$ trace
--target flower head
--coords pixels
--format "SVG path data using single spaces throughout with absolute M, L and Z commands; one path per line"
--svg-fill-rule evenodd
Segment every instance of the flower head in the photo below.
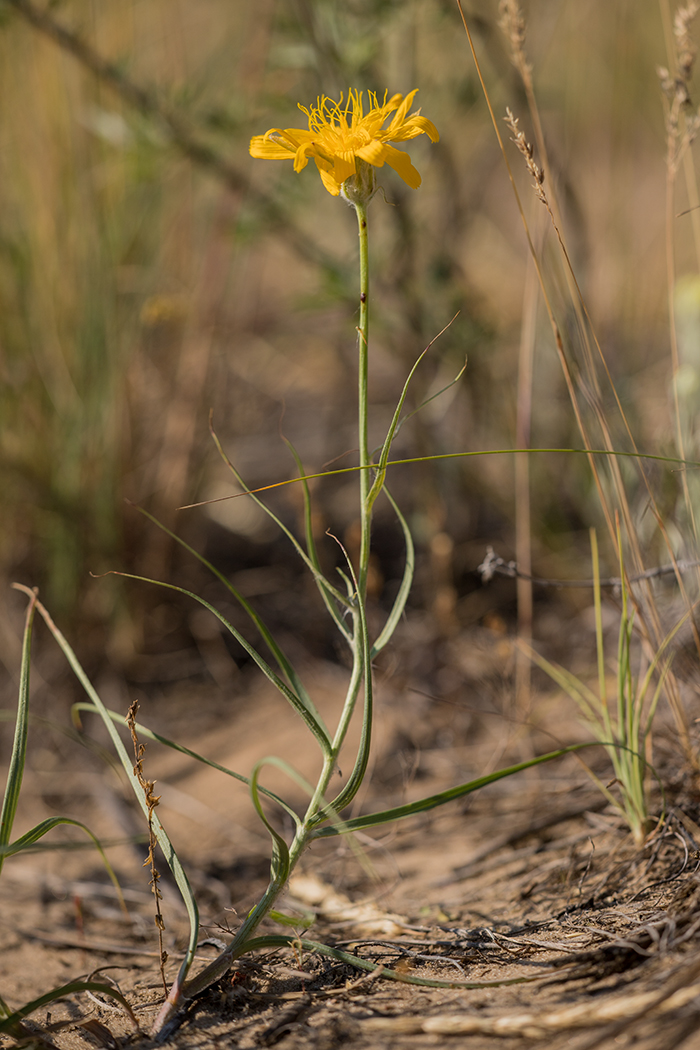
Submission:
M 380 104 L 374 92 L 368 92 L 370 108 L 365 115 L 361 92 L 350 89 L 346 103 L 336 102 L 324 96 L 318 99 L 315 107 L 299 107 L 308 119 L 309 129 L 270 129 L 265 135 L 252 137 L 249 149 L 253 157 L 264 159 L 294 159 L 294 171 L 301 171 L 313 157 L 325 187 L 333 196 L 338 196 L 344 183 L 362 168 L 358 161 L 379 168 L 387 162 L 411 188 L 419 188 L 422 179 L 406 154 L 388 143 L 406 141 L 425 133 L 435 143 L 440 137 L 433 123 L 418 112 L 408 115 L 416 90 L 405 96 L 397 94 Z

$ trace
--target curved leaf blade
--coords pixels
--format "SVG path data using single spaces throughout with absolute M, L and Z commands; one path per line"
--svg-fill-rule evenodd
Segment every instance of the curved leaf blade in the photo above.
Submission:
M 24 1018 L 44 1006 L 72 994 L 83 991 L 89 991 L 105 995 L 118 1001 L 124 1008 L 131 1020 L 136 1032 L 141 1032 L 135 1016 L 129 1004 L 122 994 L 110 985 L 94 981 L 83 981 L 77 980 L 52 990 L 29 1002 L 19 1009 L 7 1015 L 0 1023 L 0 1034 L 14 1034 Z
M 145 509 L 137 506 L 140 513 L 191 554 L 203 565 L 224 585 L 248 616 L 255 627 L 259 632 L 273 656 L 280 670 L 286 677 L 291 687 L 319 724 L 323 725 L 322 719 L 295 669 L 263 620 L 255 609 L 224 574 L 211 562 L 174 532 L 169 529 Z
M 29 714 L 29 696 L 32 628 L 38 600 L 38 592 L 12 585 L 29 595 L 30 601 L 26 614 L 23 640 L 19 691 L 13 744 L 0 818 L 0 847 L 7 847 L 11 835 L 20 795 L 26 757 Z M 5 853 L 0 853 L 0 872 L 3 865 Z
M 397 820 L 416 815 L 458 799 L 496 781 L 541 764 L 585 748 L 601 746 L 597 741 L 568 746 L 524 762 L 508 767 L 414 802 L 372 814 L 349 819 L 338 824 L 325 827 L 311 831 L 311 838 L 335 837 L 344 834 L 365 830 Z
M 81 685 L 102 719 L 137 799 L 147 820 L 150 816 L 151 826 L 168 865 L 174 877 L 187 911 L 190 927 L 188 944 L 176 983 L 181 983 L 189 970 L 195 955 L 198 940 L 199 918 L 196 901 L 184 868 L 156 812 L 150 814 L 145 794 L 133 769 L 133 758 L 129 756 L 104 704 L 89 679 L 72 648 L 41 602 L 37 600 L 36 607 L 63 653 Z M 28 590 L 19 585 L 15 585 L 22 590 Z
M 404 571 L 401 584 L 386 622 L 380 634 L 373 644 L 371 650 L 371 658 L 378 654 L 390 641 L 403 614 L 413 581 L 415 566 L 415 550 L 412 536 L 408 524 L 389 491 L 384 486 L 384 492 L 398 518 L 403 533 L 406 551 Z
M 331 745 L 329 737 L 325 729 L 301 699 L 276 673 L 257 651 L 217 608 L 195 593 L 176 585 L 134 574 L 114 570 L 111 574 L 148 583 L 186 595 L 207 609 L 220 621 L 254 661 L 265 676 L 285 698 L 300 716 L 317 740 L 325 756 L 330 752 Z

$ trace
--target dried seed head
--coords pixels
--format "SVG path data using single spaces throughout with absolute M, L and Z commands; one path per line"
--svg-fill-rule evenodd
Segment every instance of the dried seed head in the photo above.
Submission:
M 656 71 L 659 78 L 662 90 L 669 100 L 673 100 L 675 96 L 675 79 L 666 67 L 658 66 Z
M 690 33 L 690 24 L 700 9 L 700 3 L 696 0 L 692 0 L 687 4 L 677 9 L 674 18 L 674 32 L 679 73 L 680 78 L 687 82 L 691 78 L 694 64 L 697 53 L 697 46 Z
M 534 150 L 532 144 L 528 142 L 524 132 L 520 131 L 518 125 L 519 121 L 508 107 L 506 107 L 506 115 L 504 119 L 512 134 L 512 140 L 524 158 L 528 169 L 534 180 L 534 187 L 538 197 L 546 206 L 548 202 L 543 188 L 544 178 L 544 171 L 537 164 L 534 159 Z
M 526 59 L 525 48 L 525 20 L 518 0 L 500 0 L 498 26 L 509 41 L 514 64 L 522 74 L 529 74 L 532 68 Z

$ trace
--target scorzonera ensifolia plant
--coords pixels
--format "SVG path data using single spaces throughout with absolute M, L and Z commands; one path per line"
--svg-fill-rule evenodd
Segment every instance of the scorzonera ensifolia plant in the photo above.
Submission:
M 350 654 L 350 668 L 343 706 L 335 728 L 327 727 L 299 673 L 257 611 L 219 570 L 183 541 L 164 529 L 217 577 L 248 616 L 269 651 L 268 659 L 216 608 L 200 596 L 173 584 L 147 580 L 188 596 L 215 615 L 304 722 L 323 756 L 317 783 L 308 785 L 285 759 L 273 755 L 259 760 L 248 778 L 139 725 L 132 707 L 129 724 L 135 745 L 139 739 L 153 739 L 248 785 L 253 805 L 271 840 L 271 867 L 269 885 L 218 956 L 194 977 L 188 978 L 198 943 L 199 921 L 197 905 L 183 865 L 158 817 L 157 800 L 124 744 L 116 725 L 124 725 L 124 714 L 108 710 L 82 668 L 70 646 L 39 601 L 35 606 L 49 625 L 90 700 L 78 706 L 101 715 L 148 823 L 150 836 L 158 842 L 180 890 L 189 915 L 190 933 L 186 955 L 155 1023 L 154 1032 L 162 1041 L 171 1031 L 184 1004 L 228 972 L 242 955 L 263 948 L 297 945 L 371 971 L 377 965 L 323 944 L 286 934 L 258 934 L 259 927 L 272 910 L 302 854 L 314 840 L 366 830 L 440 806 L 492 782 L 585 745 L 559 749 L 405 805 L 360 816 L 345 817 L 367 774 L 372 737 L 373 705 L 372 660 L 390 642 L 404 611 L 413 578 L 414 546 L 407 522 L 385 486 L 392 444 L 400 424 L 410 381 L 424 354 L 419 357 L 406 380 L 377 458 L 369 450 L 368 384 L 370 287 L 367 209 L 378 188 L 377 173 L 387 164 L 412 188 L 417 190 L 422 179 L 406 153 L 392 146 L 425 134 L 435 143 L 439 138 L 434 123 L 411 109 L 416 92 L 379 99 L 371 91 L 366 112 L 361 92 L 352 90 L 338 103 L 324 96 L 306 110 L 308 129 L 273 129 L 252 139 L 249 152 L 260 159 L 291 160 L 298 173 L 313 159 L 326 191 L 353 206 L 357 217 L 359 249 L 359 314 L 357 350 L 360 547 L 356 564 L 342 548 L 344 563 L 337 580 L 330 580 L 322 570 L 312 527 L 310 493 L 299 456 L 291 449 L 299 468 L 305 508 L 305 537 L 301 542 L 246 484 L 212 431 L 216 446 L 248 498 L 255 500 L 284 532 L 311 573 L 324 604 Z M 369 637 L 366 605 L 373 508 L 381 494 L 388 500 L 397 517 L 405 543 L 405 568 L 394 603 L 376 637 Z M 276 766 L 306 790 L 310 799 L 303 814 L 261 782 L 268 766 Z M 355 713 L 361 720 L 360 740 L 348 778 L 335 793 L 330 788 L 350 725 Z M 418 978 L 381 968 L 384 978 L 443 987 L 485 987 L 537 978 L 517 977 L 505 982 L 442 981 Z M 290 842 L 281 834 L 266 806 L 276 807 L 285 813 L 293 829 Z

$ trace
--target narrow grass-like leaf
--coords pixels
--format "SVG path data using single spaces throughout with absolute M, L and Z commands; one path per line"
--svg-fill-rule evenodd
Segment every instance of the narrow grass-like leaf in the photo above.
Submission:
M 29 712 L 29 724 L 43 727 L 51 731 L 62 735 L 77 744 L 91 751 L 104 762 L 113 768 L 119 768 L 119 764 L 109 750 L 95 741 L 85 737 L 78 729 L 72 728 L 52 719 L 48 719 Z M 0 709 L 0 722 L 14 721 L 16 717 L 16 712 L 5 709 Z
M 654 718 L 663 687 L 673 659 L 673 654 L 667 657 L 659 673 L 658 682 L 651 701 L 645 725 L 642 734 L 642 738 L 645 742 L 650 735 Z M 645 694 L 648 689 L 652 675 L 656 669 L 656 665 L 652 664 L 649 668 L 642 684 L 641 689 Z
M 517 646 L 565 692 L 578 704 L 587 719 L 593 725 L 599 728 L 601 723 L 599 711 L 600 704 L 599 699 L 591 689 L 571 672 L 557 664 L 552 663 L 521 640 Z M 613 739 L 612 726 L 605 735 L 609 739 Z
M 353 769 L 345 786 L 327 808 L 334 813 L 338 813 L 352 802 L 361 786 L 368 766 L 371 743 L 373 715 L 373 683 L 369 639 L 364 602 L 359 592 L 354 571 L 346 553 L 343 549 L 355 588 L 356 604 L 354 615 L 355 626 L 354 639 L 355 652 L 354 663 L 354 675 L 362 675 L 364 690 L 363 716 L 361 736 L 355 763 Z M 345 735 L 356 697 L 349 694 L 338 731 L 334 740 L 334 750 L 337 755 Z
M 383 486 L 386 473 L 386 468 L 392 444 L 398 432 L 408 419 L 459 381 L 466 368 L 466 362 L 456 377 L 445 387 L 424 401 L 414 410 L 402 419 L 401 414 L 410 383 L 423 358 L 432 346 L 444 333 L 451 325 L 458 315 L 456 313 L 449 323 L 429 342 L 427 346 L 419 356 L 411 369 L 406 380 L 385 438 L 377 467 L 377 475 L 368 496 L 368 510 L 372 506 Z
M 258 762 L 256 768 L 266 765 L 272 766 L 278 769 L 282 772 L 306 794 L 310 797 L 314 795 L 315 787 L 287 761 L 277 756 L 267 756 Z M 256 785 L 257 792 L 277 801 L 276 797 L 270 792 L 263 788 L 258 781 Z M 302 822 L 298 816 L 294 816 L 297 827 L 301 827 Z M 295 815 L 289 806 L 285 806 L 284 808 L 291 814 Z
M 143 508 L 137 507 L 139 512 L 192 555 L 220 581 L 243 609 L 261 635 L 274 658 L 280 670 L 286 677 L 290 686 L 318 723 L 323 726 L 323 721 L 295 669 L 265 623 L 255 609 L 220 570 L 200 553 Z
M 676 457 L 654 454 L 603 449 L 548 447 L 527 447 L 481 450 L 435 454 L 391 460 L 387 462 L 386 467 L 406 465 L 420 463 L 498 455 L 561 453 L 640 460 L 665 463 L 675 467 L 684 466 L 695 469 L 700 469 L 700 462 Z M 377 463 L 370 463 L 365 466 L 357 465 L 316 472 L 249 489 L 240 481 L 243 491 L 213 500 L 204 500 L 178 508 L 184 510 L 206 505 L 209 503 L 249 496 L 254 497 L 258 494 L 301 482 L 367 470 L 377 470 Z M 283 529 L 306 560 L 306 556 L 295 539 L 282 524 Z M 261 506 L 269 514 L 274 517 L 262 502 Z
M 119 882 L 100 841 L 86 825 L 79 821 L 65 817 L 50 817 L 41 822 L 10 844 L 0 847 L 0 856 L 10 856 L 23 851 L 36 842 L 58 825 L 69 825 L 79 828 L 89 836 L 100 855 L 110 879 L 114 886 L 122 907 L 126 910 Z
M 319 569 L 315 566 L 294 535 L 264 502 L 257 497 L 256 492 L 261 490 L 250 490 L 223 448 L 214 430 L 210 416 L 210 432 L 219 453 L 224 462 L 244 491 L 239 495 L 249 495 L 254 501 L 270 518 L 288 538 L 299 555 L 313 574 L 315 578 L 320 580 L 329 593 L 342 605 L 347 606 L 347 598 L 331 584 Z M 294 481 L 303 479 L 290 479 Z
M 541 764 L 585 748 L 602 746 L 597 740 L 568 746 L 524 762 L 491 773 L 471 781 L 416 801 L 376 813 L 349 819 L 340 824 L 313 830 L 310 838 L 320 838 L 335 837 L 352 832 L 362 831 L 400 819 L 413 816 L 453 801 L 496 781 Z M 338 808 L 337 801 L 333 804 Z
M 407 523 L 398 506 L 385 486 L 384 492 L 398 518 L 403 533 L 405 545 L 405 562 L 402 580 L 391 610 L 386 622 L 380 634 L 371 647 L 371 658 L 378 654 L 386 645 L 390 641 L 403 614 L 413 581 L 415 565 L 415 550 L 411 533 Z
M 591 527 L 590 538 L 592 555 L 594 612 L 595 616 L 596 646 L 599 687 L 599 702 L 604 712 L 608 713 L 607 689 L 603 635 L 602 605 L 600 579 L 600 566 L 596 530 Z M 608 726 L 609 736 L 613 735 L 611 727 Z
M 220 621 L 254 661 L 265 676 L 277 689 L 297 712 L 316 738 L 324 754 L 330 753 L 331 744 L 327 731 L 317 720 L 301 699 L 276 673 L 257 651 L 217 608 L 195 593 L 176 585 L 129 573 L 113 571 L 113 575 L 148 583 L 186 595 L 207 609 Z
M 336 626 L 348 643 L 352 646 L 352 636 L 345 622 L 343 615 L 334 599 L 333 593 L 325 586 L 326 580 L 321 571 L 320 563 L 313 533 L 313 523 L 310 493 L 308 482 L 304 478 L 303 464 L 294 446 L 288 439 L 284 438 L 285 443 L 294 459 L 302 479 L 302 488 L 304 507 L 305 535 L 308 555 L 317 572 L 314 579 L 325 606 Z
M 23 640 L 20 679 L 14 738 L 0 818 L 0 847 L 7 847 L 10 840 L 20 794 L 26 758 L 29 710 L 29 697 L 32 627 L 37 606 L 37 592 L 22 588 L 30 599 L 26 614 Z M 0 852 L 0 872 L 4 861 L 4 854 Z
M 249 787 L 250 783 L 249 778 L 214 761 L 147 728 L 139 722 L 134 723 L 139 736 L 161 744 L 171 749 L 175 750 L 232 778 Z M 279 796 L 260 785 L 258 790 L 283 808 L 293 819 L 298 820 L 297 816 L 293 809 Z M 78 703 L 73 705 L 73 709 L 81 710 L 99 714 L 98 710 L 91 703 Z M 107 714 L 116 725 L 124 725 L 124 716 L 117 712 L 107 709 Z
M 55 842 L 48 842 L 44 841 L 27 846 L 23 851 L 29 854 L 34 854 L 54 852 L 76 853 L 95 849 L 94 842 L 60 839 Z M 124 836 L 115 838 L 101 839 L 100 842 L 104 850 L 116 847 L 148 844 L 149 838 L 147 832 L 128 836 Z
M 247 944 L 247 951 L 263 950 L 276 947 L 289 947 L 296 951 L 302 950 L 316 953 L 343 963 L 354 968 L 372 972 L 385 979 L 415 986 L 446 989 L 455 988 L 469 989 L 492 988 L 535 982 L 551 975 L 553 971 L 548 970 L 535 976 L 510 977 L 492 981 L 443 980 L 435 978 L 423 978 L 403 973 L 348 952 L 306 938 L 280 934 L 271 934 L 252 939 Z
M 198 940 L 199 920 L 197 905 L 188 878 L 177 854 L 156 812 L 150 813 L 144 792 L 134 771 L 133 758 L 129 756 L 104 704 L 90 681 L 72 648 L 43 605 L 34 597 L 36 607 L 65 656 L 82 687 L 101 717 L 140 805 L 151 827 L 178 887 L 187 911 L 190 928 L 187 949 L 177 980 L 178 984 L 183 981 L 194 959 Z M 12 585 L 32 597 L 32 592 L 21 584 Z
M 289 850 L 285 841 L 274 828 L 269 821 L 264 811 L 260 798 L 258 782 L 261 769 L 267 764 L 280 765 L 280 760 L 273 758 L 265 758 L 256 763 L 251 776 L 250 785 L 251 798 L 257 813 L 270 835 L 272 842 L 273 849 L 271 861 L 271 879 L 268 894 L 275 899 L 283 889 L 287 879 L 290 865 Z
M 55 989 L 27 1003 L 19 1009 L 7 1015 L 0 1023 L 0 1034 L 8 1034 L 13 1035 L 23 1019 L 42 1007 L 72 994 L 84 991 L 103 994 L 119 1002 L 124 1008 L 130 1018 L 137 1033 L 141 1031 L 135 1016 L 129 1004 L 122 994 L 110 985 L 98 982 L 77 980 Z
M 383 487 L 386 475 L 386 471 L 392 444 L 401 416 L 410 383 L 413 377 L 429 348 L 430 343 L 416 360 L 407 377 L 405 382 L 386 435 L 380 454 L 375 477 L 367 497 L 367 510 L 370 510 Z
M 396 437 L 404 425 L 424 408 L 429 404 L 436 400 L 458 383 L 464 374 L 467 368 L 467 360 L 464 364 L 456 376 L 456 377 L 435 393 L 431 395 L 422 402 L 414 409 L 403 417 L 398 424 L 394 437 Z

